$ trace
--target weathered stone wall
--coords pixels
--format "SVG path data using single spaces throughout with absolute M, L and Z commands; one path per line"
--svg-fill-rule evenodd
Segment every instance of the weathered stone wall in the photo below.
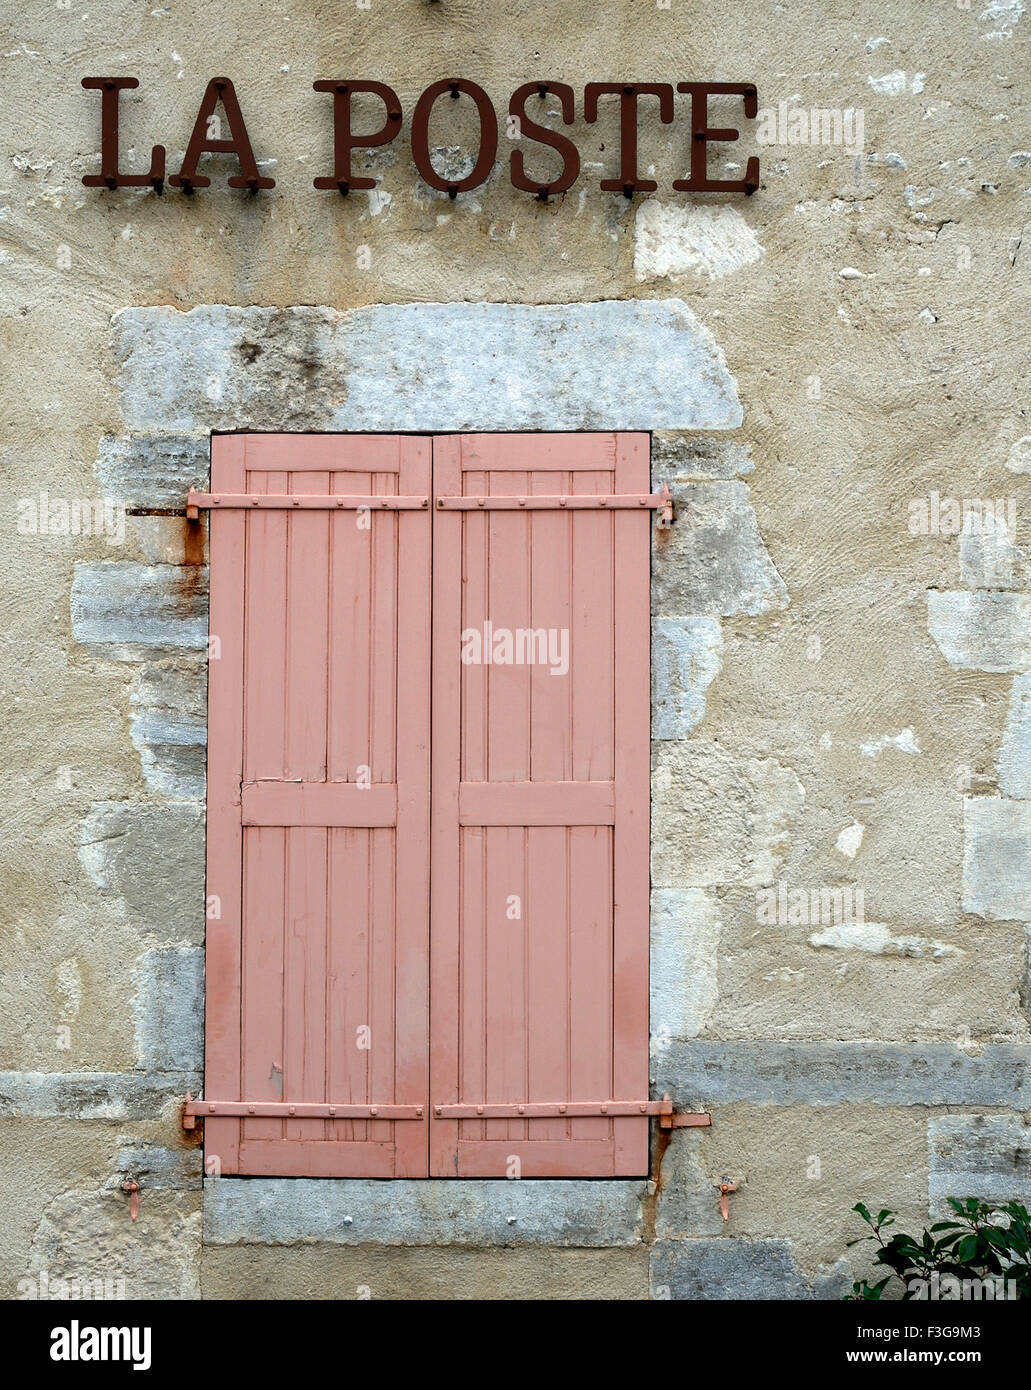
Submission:
M 8 536 L 2 681 L 8 761 L 0 917 L 6 958 L 0 1015 L 0 1164 L 8 1253 L 0 1295 L 69 1277 L 123 1279 L 128 1297 L 837 1297 L 851 1278 L 843 1257 L 857 1198 L 925 1220 L 953 1193 L 1027 1199 L 1031 910 L 1031 609 L 1025 509 L 1031 454 L 1020 313 L 1028 300 L 1027 16 L 1018 0 L 903 5 L 693 7 L 488 4 L 483 0 L 375 0 L 314 18 L 309 5 L 139 8 L 117 0 L 100 13 L 7 6 L 1 58 L 10 116 L 0 191 L 0 287 L 5 353 L 3 488 Z M 211 430 L 266 429 L 652 429 L 654 476 L 676 495 L 678 524 L 656 538 L 653 559 L 652 1077 L 683 1106 L 712 1111 L 711 1131 L 676 1131 L 648 1183 L 318 1183 L 201 1178 L 201 1151 L 177 1126 L 178 1099 L 202 1084 L 205 550 L 176 510 L 188 485 L 205 481 Z M 693 198 L 669 191 L 685 162 L 684 121 L 662 128 L 642 109 L 642 171 L 654 163 L 659 190 L 630 202 L 596 187 L 611 166 L 616 117 L 573 128 L 585 167 L 573 192 L 545 206 L 510 188 L 502 161 L 484 187 L 450 201 L 417 179 L 406 140 L 414 98 L 431 81 L 455 71 L 483 83 L 500 109 L 526 79 L 754 79 L 761 106 L 864 111 L 865 147 L 742 142 L 712 153 L 729 177 L 760 153 L 763 185 L 752 199 Z M 141 169 L 159 139 L 176 169 L 207 78 L 227 70 L 236 83 L 258 158 L 278 187 L 255 198 L 225 188 L 226 160 L 198 195 L 84 189 L 80 176 L 99 167 L 97 99 L 78 79 L 110 70 L 142 79 L 122 100 L 126 167 Z M 329 105 L 310 82 L 342 74 L 390 80 L 407 113 L 401 140 L 364 158 L 382 185 L 346 200 L 310 187 L 331 166 Z M 135 511 L 121 535 L 27 535 L 19 505 L 44 490 L 54 499 L 117 497 Z M 863 920 L 814 922 L 759 908 L 783 891 L 863 889 Z M 948 499 L 999 499 L 1015 528 L 959 535 L 927 520 Z M 130 1224 L 122 1181 L 141 1182 L 140 1219 Z M 739 1183 L 725 1225 L 716 1204 L 723 1176 Z M 445 144 L 469 137 L 464 108 Z

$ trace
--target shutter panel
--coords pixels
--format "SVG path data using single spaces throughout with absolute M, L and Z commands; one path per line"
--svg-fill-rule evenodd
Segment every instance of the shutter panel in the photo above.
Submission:
M 648 1095 L 649 509 L 562 508 L 559 496 L 647 493 L 650 458 L 646 434 L 447 436 L 434 440 L 433 755 L 431 962 L 432 1014 L 430 1172 L 433 1176 L 643 1176 L 648 1170 L 648 1119 L 639 1113 L 615 1114 L 618 1102 L 643 1102 Z M 524 632 L 522 655 L 540 657 L 540 631 L 556 635 L 545 662 L 462 661 L 475 653 L 474 632 L 495 657 Z M 449 510 L 447 496 L 491 497 L 556 496 L 555 506 Z M 568 633 L 568 670 L 562 671 L 562 632 Z M 475 1117 L 476 1106 L 503 1112 Z
M 430 442 L 426 439 L 374 436 L 240 435 L 213 438 L 212 491 L 232 509 L 211 508 L 211 632 L 222 650 L 209 664 L 208 894 L 217 896 L 219 915 L 208 920 L 205 1099 L 227 1104 L 206 1120 L 206 1151 L 222 1173 L 334 1176 L 425 1176 L 427 1151 L 428 1019 L 430 510 L 355 509 L 354 497 L 430 493 Z

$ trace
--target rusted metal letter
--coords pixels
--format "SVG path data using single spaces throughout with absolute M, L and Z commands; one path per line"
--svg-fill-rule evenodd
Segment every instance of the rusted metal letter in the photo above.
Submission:
M 413 115 L 411 141 L 412 155 L 419 174 L 430 187 L 447 192 L 452 199 L 459 193 L 475 188 L 485 181 L 491 171 L 497 153 L 498 135 L 497 119 L 492 103 L 483 88 L 465 79 L 444 79 L 428 86 L 420 97 Z M 476 162 L 470 174 L 462 180 L 450 181 L 438 174 L 432 164 L 429 151 L 429 121 L 433 106 L 445 92 L 457 97 L 461 92 L 471 96 L 477 108 L 480 124 L 480 143 Z
M 275 180 L 260 175 L 232 81 L 225 77 L 216 77 L 210 81 L 205 92 L 180 172 L 170 176 L 169 183 L 188 192 L 210 185 L 210 178 L 197 174 L 200 155 L 205 152 L 233 153 L 237 156 L 241 172 L 228 178 L 229 187 L 248 188 L 253 192 L 274 187 Z M 209 134 L 209 124 L 221 100 L 232 139 L 213 138 Z
M 151 167 L 147 174 L 127 174 L 119 171 L 119 92 L 124 89 L 136 89 L 140 81 L 134 77 L 84 77 L 81 82 L 83 88 L 100 90 L 102 95 L 101 116 L 101 171 L 99 175 L 85 175 L 81 181 L 88 187 L 137 187 L 151 185 L 160 194 L 163 188 L 165 169 L 165 148 L 159 144 L 152 147 Z
M 690 94 L 692 105 L 692 141 L 689 179 L 674 180 L 672 187 L 678 191 L 698 192 L 703 191 L 744 192 L 750 196 L 759 186 L 759 159 L 755 156 L 748 157 L 745 178 L 736 180 L 709 179 L 707 163 L 707 146 L 710 141 L 737 141 L 741 132 L 732 128 L 709 128 L 707 104 L 709 95 L 737 94 L 743 96 L 745 116 L 753 120 L 757 113 L 757 89 L 753 83 L 677 83 L 677 92 Z
M 618 94 L 620 98 L 620 114 L 621 144 L 619 177 L 614 179 L 603 179 L 600 184 L 601 190 L 621 192 L 629 198 L 636 192 L 655 191 L 659 185 L 653 180 L 639 178 L 637 170 L 638 126 L 638 97 L 642 95 L 656 96 L 659 101 L 660 121 L 666 125 L 674 120 L 674 100 L 672 84 L 624 83 L 594 83 L 586 83 L 584 91 L 584 120 L 591 124 L 598 119 L 598 97 L 604 94 Z
M 526 114 L 525 106 L 528 98 L 535 93 L 542 99 L 550 92 L 560 100 L 563 123 L 570 124 L 574 121 L 574 92 L 572 87 L 565 83 L 536 81 L 526 83 L 517 88 L 510 99 L 509 114 L 518 121 L 520 133 L 531 140 L 551 147 L 562 157 L 563 165 L 560 174 L 549 182 L 533 181 L 526 176 L 522 151 L 516 147 L 510 157 L 510 179 L 514 188 L 535 193 L 540 201 L 544 201 L 551 195 L 566 191 L 575 183 L 580 171 L 580 157 L 576 146 L 568 137 L 542 126 Z
M 395 138 L 401 128 L 402 114 L 401 103 L 395 91 L 385 84 L 374 81 L 322 80 L 312 83 L 315 91 L 333 93 L 334 125 L 334 173 L 332 177 L 316 177 L 313 182 L 316 189 L 336 189 L 345 196 L 351 189 L 364 190 L 375 188 L 377 180 L 371 178 L 353 175 L 351 169 L 351 155 L 354 148 L 368 148 L 387 144 Z M 380 98 L 386 107 L 386 122 L 380 130 L 371 134 L 355 135 L 351 128 L 351 95 L 356 92 L 368 92 Z

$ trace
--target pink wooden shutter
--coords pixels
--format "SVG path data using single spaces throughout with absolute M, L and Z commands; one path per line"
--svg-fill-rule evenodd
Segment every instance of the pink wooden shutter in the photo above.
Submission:
M 206 1151 L 224 1174 L 425 1176 L 427 1163 L 428 1019 L 430 509 L 356 508 L 354 497 L 426 496 L 430 489 L 430 441 L 419 438 L 323 435 L 239 435 L 213 439 L 212 491 L 229 509 L 211 505 L 211 634 L 221 646 L 210 663 L 208 893 L 218 899 L 208 923 L 205 1101 L 216 1107 L 206 1122 Z
M 610 1176 L 648 1173 L 648 1119 L 638 1112 L 648 1093 L 649 688 L 649 510 L 562 506 L 560 498 L 648 492 L 648 436 L 632 434 L 528 435 L 440 437 L 434 441 L 433 752 L 430 1174 L 452 1176 Z M 557 662 L 462 664 L 462 635 L 489 625 L 488 646 L 506 631 L 568 632 L 568 672 Z M 518 497 L 555 496 L 540 510 L 521 510 Z M 447 497 L 468 496 L 472 510 L 452 510 Z M 496 498 L 516 498 L 506 508 L 488 506 Z

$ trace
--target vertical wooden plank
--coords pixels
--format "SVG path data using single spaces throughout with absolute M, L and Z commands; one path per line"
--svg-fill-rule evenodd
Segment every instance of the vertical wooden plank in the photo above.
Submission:
M 460 889 L 458 804 L 461 754 L 461 661 L 456 642 L 462 623 L 462 513 L 433 511 L 433 551 L 432 684 L 433 716 L 431 836 L 431 968 L 430 972 L 431 1024 L 430 1088 L 432 1105 L 458 1101 Z M 442 435 L 433 440 L 433 487 L 435 496 L 461 493 L 460 437 Z M 456 1122 L 437 1120 L 430 1114 L 430 1176 L 455 1176 L 458 1164 Z
M 528 1093 L 538 1098 L 573 1099 L 570 1089 L 570 1030 L 569 921 L 572 910 L 567 875 L 566 830 L 560 827 L 540 827 L 527 830 L 527 868 L 524 910 L 527 945 L 527 1017 Z M 559 510 L 530 513 L 531 627 L 563 635 L 567 644 L 571 636 L 572 515 Z M 572 781 L 572 668 L 556 674 L 549 663 L 531 666 L 531 781 Z M 530 492 L 539 494 L 570 493 L 575 473 L 537 471 L 530 474 Z M 559 1119 L 536 1122 L 528 1131 L 540 1140 L 563 1140 L 569 1138 L 569 1122 Z M 573 661 L 572 647 L 567 647 L 567 661 Z
M 284 768 L 286 779 L 317 782 L 326 780 L 328 687 L 327 652 L 330 573 L 329 556 L 329 512 L 285 512 L 287 529 L 286 590 L 285 737 Z M 294 828 L 287 833 L 287 917 L 284 930 L 284 1099 L 324 1100 L 325 1096 L 327 880 L 327 831 L 314 828 Z M 302 436 L 283 448 L 284 463 L 290 464 L 289 494 L 324 494 L 329 490 L 330 473 L 304 470 L 306 449 Z M 320 1120 L 286 1121 L 285 1139 L 325 1139 L 327 1126 Z
M 393 986 L 395 1000 L 393 1078 L 392 1092 L 398 1103 L 429 1105 L 429 1001 L 430 785 L 432 512 L 397 513 L 395 573 L 395 712 L 392 741 L 392 765 L 397 787 L 397 826 L 394 834 L 396 886 L 391 935 Z M 405 438 L 400 441 L 399 491 L 409 495 L 427 495 L 431 488 L 432 447 L 429 438 Z M 427 1124 L 404 1122 L 393 1124 L 397 1177 L 426 1176 L 429 1162 Z
M 243 740 L 245 517 L 239 511 L 210 516 L 210 590 L 206 858 L 206 892 L 212 908 L 206 913 L 205 1094 L 241 1100 L 242 831 L 239 812 L 239 789 L 242 776 Z M 212 437 L 211 486 L 222 491 L 245 491 L 245 439 L 233 435 Z M 209 1121 L 205 1128 L 205 1155 L 218 1160 L 215 1170 L 229 1174 L 238 1172 L 240 1121 L 228 1120 Z
M 648 1083 L 649 971 L 650 669 L 649 574 L 651 519 L 622 511 L 615 519 L 615 719 L 618 732 L 615 749 L 615 779 L 616 795 L 613 943 L 613 1082 L 618 1091 L 628 1095 L 644 1094 Z M 620 491 L 644 491 L 650 484 L 649 440 L 645 434 L 617 436 L 616 484 Z M 616 1126 L 616 1175 L 646 1171 L 648 1136 L 646 1124 L 629 1120 Z
M 501 826 L 484 829 L 486 880 L 484 923 L 486 968 L 485 1011 L 486 1062 L 485 1079 L 487 1098 L 495 1102 L 510 1103 L 527 1100 L 527 1016 L 525 962 L 525 921 L 506 917 L 505 905 L 510 896 L 525 900 L 524 828 Z M 485 1135 L 486 1139 L 521 1139 L 526 1137 L 526 1122 L 512 1119 L 486 1120 Z
M 328 1049 L 327 1074 L 327 1095 L 344 1103 L 368 1103 L 368 1054 L 362 1029 L 369 1027 L 368 965 L 370 920 L 368 858 L 370 837 L 367 831 L 354 828 L 330 829 L 329 922 L 327 985 Z M 332 1121 L 327 1131 L 331 1139 L 355 1141 L 367 1139 L 366 1121 Z
M 244 839 L 243 1006 L 242 1010 L 243 1100 L 281 1102 L 285 1095 L 284 1018 L 284 923 L 286 914 L 288 830 L 278 827 L 247 828 Z M 276 1140 L 283 1138 L 283 1123 L 280 1119 L 259 1117 L 243 1121 L 243 1139 Z
M 351 511 L 331 514 L 331 596 L 329 638 L 328 779 L 355 782 L 359 766 L 368 764 L 370 756 L 370 683 L 368 677 L 372 631 L 371 567 L 372 559 L 372 516 Z M 370 495 L 373 481 L 369 472 L 338 472 L 333 475 L 333 490 L 339 494 Z

